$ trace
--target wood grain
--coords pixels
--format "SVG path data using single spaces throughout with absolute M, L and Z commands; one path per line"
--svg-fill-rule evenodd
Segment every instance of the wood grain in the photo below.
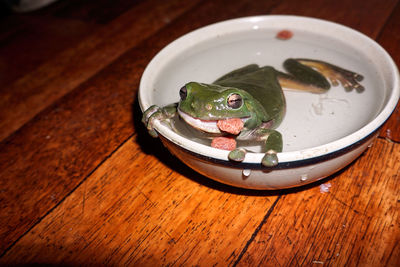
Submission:
M 34 70 L 64 50 L 75 45 L 98 27 L 92 23 L 88 23 L 76 19 L 60 18 L 32 15 L 22 16 L 16 16 L 8 17 L 2 22 L 12 26 L 10 28 L 4 29 L 0 35 L 0 87 L 2 91 L 8 86 L 26 74 Z M 63 31 L 58 30 L 63 28 Z
M 194 6 L 199 1 L 191 1 L 184 6 L 182 0 L 166 1 L 153 0 L 141 2 L 109 24 L 108 24 L 82 40 L 79 44 L 65 50 L 36 68 L 35 70 L 22 77 L 9 86 L 0 90 L 0 140 L 2 140 L 18 129 L 46 107 L 66 94 L 91 77 L 131 48 L 150 36 L 166 25 L 172 20 Z M 59 28 L 64 25 L 58 23 Z
M 127 0 L 116 0 L 111 2 L 107 0 L 99 0 L 95 2 L 86 0 L 71 0 L 59 2 L 55 5 L 51 5 L 33 12 L 9 16 L 5 16 L 0 23 L 0 62 L 5 64 L 0 64 L 0 87 L 4 87 L 27 73 L 32 71 L 64 50 L 76 45 L 83 39 L 100 28 L 105 24 L 110 22 L 121 14 L 126 10 L 133 8 L 137 1 Z
M 67 45 L 63 44 L 37 58 L 43 63 L 35 63 L 15 75 L 22 77 L 0 91 L 0 134 L 4 139 L 0 144 L 0 265 L 31 264 L 44 265 L 252 265 L 399 266 L 400 253 L 399 182 L 400 175 L 399 112 L 395 112 L 372 147 L 344 170 L 323 181 L 297 189 L 277 191 L 254 191 L 237 189 L 214 182 L 196 173 L 171 156 L 158 140 L 149 137 L 140 121 L 141 114 L 135 97 L 142 72 L 150 60 L 162 47 L 183 34 L 210 23 L 237 17 L 265 14 L 290 14 L 311 16 L 339 22 L 363 32 L 383 45 L 399 64 L 398 47 L 400 8 L 398 1 L 315 1 L 311 2 L 285 1 L 210 1 L 124 1 L 115 7 L 102 0 L 95 5 L 89 1 L 60 2 L 34 14 L 51 20 L 49 14 L 65 22 L 80 21 L 80 30 Z M 320 193 L 321 183 L 331 183 L 329 193 Z M 89 35 L 84 34 L 92 29 L 97 29 Z M 52 44 L 61 42 L 61 37 Z

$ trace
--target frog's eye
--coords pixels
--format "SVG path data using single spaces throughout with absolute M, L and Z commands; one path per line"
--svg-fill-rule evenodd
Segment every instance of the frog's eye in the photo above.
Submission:
M 228 106 L 234 109 L 237 109 L 241 107 L 243 102 L 242 97 L 238 94 L 232 94 L 228 96 L 227 102 Z
M 181 100 L 185 100 L 187 96 L 187 90 L 186 86 L 183 86 L 180 90 L 179 94 L 181 99 Z

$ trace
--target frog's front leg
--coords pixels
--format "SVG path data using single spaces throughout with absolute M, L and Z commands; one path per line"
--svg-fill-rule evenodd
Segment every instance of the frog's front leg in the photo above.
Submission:
M 359 82 L 363 80 L 363 76 L 354 72 L 337 66 L 324 61 L 309 59 L 299 58 L 297 59 L 288 59 L 283 63 L 284 67 L 289 74 L 278 72 L 278 78 L 282 87 L 308 91 L 316 93 L 322 93 L 329 89 L 330 85 L 327 80 L 328 79 L 331 81 L 332 85 L 336 86 L 340 83 L 348 92 L 354 89 L 358 92 L 364 91 L 364 87 Z
M 263 166 L 270 167 L 276 166 L 278 164 L 278 160 L 277 153 L 281 152 L 283 147 L 282 136 L 277 130 L 269 129 L 260 127 L 252 130 L 244 131 L 237 137 L 237 140 L 250 140 L 263 142 L 264 151 L 266 151 L 264 156 L 261 162 Z M 242 148 L 237 148 L 230 152 L 228 156 L 230 160 L 237 161 L 243 161 L 246 153 L 246 150 Z
M 164 121 L 169 124 L 171 128 L 174 128 L 171 121 L 171 118 L 173 118 L 177 112 L 177 103 L 174 103 L 161 108 L 159 106 L 155 105 L 150 106 L 143 114 L 142 121 L 145 125 L 149 133 L 152 137 L 157 137 L 158 135 L 154 128 L 155 119 L 156 120 Z

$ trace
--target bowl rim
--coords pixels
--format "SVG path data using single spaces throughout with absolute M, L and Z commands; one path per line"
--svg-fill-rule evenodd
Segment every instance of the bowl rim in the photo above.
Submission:
M 215 23 L 192 31 L 182 36 L 170 43 L 157 53 L 144 70 L 140 83 L 138 95 L 139 99 L 139 104 L 142 112 L 152 105 L 145 97 L 145 90 L 148 90 L 154 78 L 154 74 L 171 58 L 178 53 L 179 48 L 183 43 L 185 48 L 195 45 L 196 43 L 218 35 L 223 28 L 226 33 L 233 33 L 240 30 L 238 26 L 252 26 L 248 29 L 254 28 L 257 23 L 266 21 L 278 24 L 283 22 L 288 23 L 305 23 L 314 27 L 318 25 L 318 28 L 327 27 L 334 30 L 338 30 L 350 36 L 356 37 L 372 47 L 382 58 L 388 66 L 391 73 L 393 87 L 390 94 L 387 98 L 387 103 L 371 121 L 356 131 L 346 136 L 325 144 L 295 151 L 284 152 L 278 153 L 279 164 L 277 168 L 290 165 L 289 163 L 294 162 L 296 166 L 331 158 L 335 155 L 340 155 L 350 150 L 354 147 L 368 139 L 377 132 L 390 116 L 395 109 L 400 95 L 400 89 L 399 72 L 395 63 L 385 49 L 368 36 L 344 25 L 329 21 L 315 18 L 299 16 L 285 15 L 266 15 L 264 16 L 256 16 L 237 18 Z M 156 119 L 154 126 L 157 132 L 173 143 L 194 154 L 201 155 L 204 159 L 208 159 L 215 162 L 230 164 L 227 156 L 229 151 L 217 149 L 188 139 L 180 135 Z M 249 166 L 254 166 L 259 165 L 264 154 L 259 152 L 248 152 L 242 164 Z M 282 29 L 281 25 L 278 29 Z

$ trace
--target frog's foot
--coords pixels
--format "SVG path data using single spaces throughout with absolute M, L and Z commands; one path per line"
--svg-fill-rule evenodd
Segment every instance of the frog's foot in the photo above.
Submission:
M 233 150 L 228 154 L 228 158 L 233 161 L 240 162 L 242 162 L 244 159 L 246 154 L 246 150 L 242 148 L 237 148 Z
M 158 135 L 154 128 L 154 124 L 155 120 L 160 118 L 162 114 L 161 108 L 159 106 L 153 105 L 148 108 L 148 109 L 144 111 L 142 118 L 142 123 L 144 123 L 149 133 L 152 137 L 157 137 Z
M 282 135 L 276 130 L 259 127 L 253 130 L 241 133 L 241 135 L 236 139 L 241 140 L 249 140 L 258 141 L 263 143 L 263 151 L 267 151 L 266 152 L 261 161 L 261 164 L 266 167 L 273 167 L 279 164 L 278 160 L 277 153 L 282 151 L 283 144 L 282 139 Z
M 152 137 L 158 137 L 158 135 L 155 129 L 154 130 L 154 125 L 156 120 L 165 121 L 167 121 L 170 125 L 172 127 L 170 120 L 174 115 L 176 110 L 176 106 L 177 105 L 174 104 L 161 108 L 159 106 L 153 105 L 148 108 L 143 114 L 142 121 L 145 125 L 149 133 Z
M 279 164 L 278 160 L 277 153 L 282 151 L 283 144 L 282 140 L 282 136 L 279 132 L 275 131 L 272 131 L 268 137 L 268 138 L 265 143 L 266 152 L 261 162 L 263 166 L 268 167 L 273 167 Z
M 294 59 L 302 64 L 310 67 L 315 69 L 331 81 L 332 85 L 335 86 L 339 85 L 339 82 L 344 87 L 346 91 L 356 90 L 359 93 L 364 91 L 365 89 L 359 82 L 363 81 L 363 76 L 354 72 L 350 71 L 329 63 L 323 61 L 306 59 Z
M 277 165 L 278 165 L 278 161 L 277 152 L 274 150 L 270 150 L 266 152 L 261 162 L 263 166 L 268 167 L 273 167 Z

